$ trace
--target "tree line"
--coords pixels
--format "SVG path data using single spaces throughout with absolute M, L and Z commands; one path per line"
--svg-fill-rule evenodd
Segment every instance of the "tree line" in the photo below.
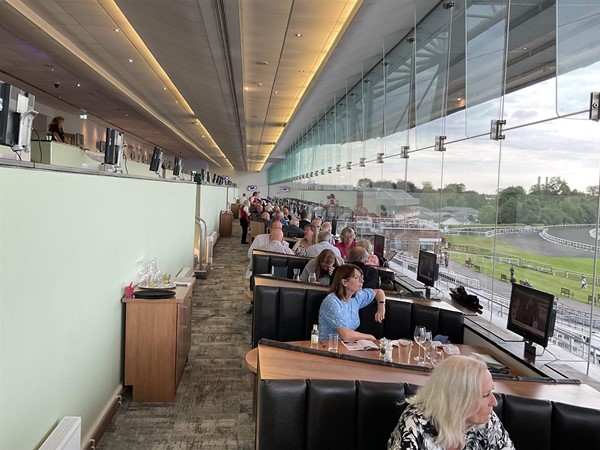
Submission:
M 420 206 L 436 211 L 444 207 L 467 207 L 478 211 L 478 220 L 474 216 L 472 220 L 484 224 L 492 224 L 496 222 L 496 208 L 498 203 L 498 224 L 524 224 L 528 225 L 539 224 L 550 225 L 596 223 L 599 186 L 590 186 L 583 192 L 570 188 L 567 182 L 560 177 L 551 177 L 548 182 L 533 185 L 527 190 L 521 186 L 513 186 L 502 189 L 497 200 L 495 195 L 482 194 L 472 190 L 468 190 L 464 183 L 449 183 L 443 189 L 435 188 L 431 182 L 425 180 L 420 188 L 409 180 L 399 180 L 395 182 L 388 180 L 373 181 L 368 178 L 359 179 L 356 186 L 360 188 L 379 188 L 404 190 L 420 200 Z

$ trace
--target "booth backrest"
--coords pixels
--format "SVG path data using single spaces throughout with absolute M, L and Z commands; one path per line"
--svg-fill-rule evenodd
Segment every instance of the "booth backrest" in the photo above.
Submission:
M 309 340 L 312 325 L 318 323 L 319 308 L 327 293 L 327 287 L 302 287 L 302 284 L 282 281 L 276 285 L 263 285 L 258 276 L 254 291 L 254 305 L 252 329 L 252 344 L 254 348 L 262 337 L 279 341 L 292 341 Z M 386 318 L 381 324 L 374 321 L 377 305 L 374 301 L 360 311 L 361 324 L 358 331 L 374 335 L 377 339 L 384 337 L 391 339 L 406 338 L 412 339 L 415 325 L 423 325 L 432 331 L 433 336 L 440 334 L 448 336 L 452 343 L 463 343 L 464 315 L 459 312 L 406 301 L 388 299 L 386 303 Z
M 293 269 L 299 269 L 302 271 L 311 258 L 306 257 L 289 255 L 258 250 L 253 250 L 252 257 L 252 275 L 271 274 L 272 266 L 279 267 L 287 267 L 287 278 L 293 278 Z
M 256 450 L 337 450 L 386 450 L 387 441 L 405 407 L 403 399 L 415 394 L 417 387 L 411 384 L 331 380 L 264 380 L 259 382 L 256 430 Z M 581 407 L 541 400 L 536 400 L 502 394 L 495 394 L 498 400 L 496 411 L 518 450 L 554 450 L 571 449 L 600 450 L 600 411 Z

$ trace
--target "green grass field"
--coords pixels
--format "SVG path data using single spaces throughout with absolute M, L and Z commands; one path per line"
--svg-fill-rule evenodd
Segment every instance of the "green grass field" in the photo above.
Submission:
M 515 266 L 515 279 L 520 280 L 527 280 L 535 288 L 558 296 L 566 297 L 560 294 L 561 288 L 568 288 L 574 295 L 573 299 L 588 304 L 588 296 L 592 292 L 591 285 L 593 266 L 593 258 L 566 258 L 552 257 L 526 252 L 517 247 L 510 245 L 501 237 L 496 237 L 496 254 L 510 255 L 512 258 L 535 261 L 544 266 L 550 266 L 554 271 L 554 275 L 522 267 Z M 473 246 L 493 251 L 494 238 L 446 235 L 445 240 L 454 245 Z M 464 265 L 466 259 L 470 257 L 473 262 L 481 267 L 484 274 L 492 276 L 492 259 L 479 255 L 452 251 L 452 245 L 449 250 L 450 256 L 453 261 Z M 500 280 L 502 273 L 510 279 L 510 265 L 496 261 L 495 266 L 494 278 Z M 585 273 L 588 281 L 588 286 L 586 290 L 582 290 L 579 275 L 581 273 Z M 597 296 L 600 291 L 597 285 Z

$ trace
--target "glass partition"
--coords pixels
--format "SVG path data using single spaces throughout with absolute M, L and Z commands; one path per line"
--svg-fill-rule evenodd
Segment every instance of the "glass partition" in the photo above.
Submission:
M 584 111 L 586 113 L 575 118 L 586 120 L 590 102 L 590 92 L 599 92 L 598 79 L 600 75 L 600 48 L 595 41 L 600 32 L 600 3 L 596 0 L 557 0 L 556 5 L 556 83 L 557 113 L 562 116 L 570 115 Z
M 501 102 L 504 86 L 506 50 L 506 35 L 508 28 L 508 0 L 496 0 L 483 2 L 479 0 L 466 0 L 464 14 L 465 40 L 465 72 L 466 76 L 465 91 L 466 134 L 470 137 L 489 133 L 491 119 L 502 119 Z

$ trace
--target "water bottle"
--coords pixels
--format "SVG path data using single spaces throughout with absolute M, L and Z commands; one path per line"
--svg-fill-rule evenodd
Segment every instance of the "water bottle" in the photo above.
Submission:
M 319 339 L 319 335 L 318 328 L 317 324 L 314 324 L 311 333 L 311 348 L 318 348 Z

